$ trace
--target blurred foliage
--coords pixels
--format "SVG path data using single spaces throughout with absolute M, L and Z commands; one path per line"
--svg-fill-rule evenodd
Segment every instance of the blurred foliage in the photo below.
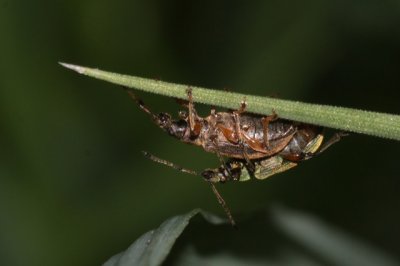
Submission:
M 373 266 L 386 266 L 399 265 L 395 260 L 383 252 L 376 249 L 309 215 L 280 207 L 275 206 L 268 211 L 258 212 L 244 219 L 239 230 L 235 230 L 227 224 L 223 225 L 218 217 L 200 210 L 194 210 L 186 214 L 172 217 L 162 223 L 159 227 L 144 234 L 127 249 L 109 259 L 103 266 L 152 266 L 161 265 L 167 259 L 164 265 L 225 265 L 229 266 L 236 265 L 256 266 L 263 265 L 275 266 L 280 265 L 310 265 Z M 215 226 L 210 226 L 199 222 L 195 214 L 201 214 L 206 221 Z
M 0 0 L 0 213 L 0 265 L 98 265 L 125 248 L 144 232 L 155 227 L 168 217 L 197 207 L 222 213 L 208 186 L 203 181 L 156 164 L 141 157 L 141 150 L 146 150 L 187 167 L 198 170 L 219 165 L 216 156 L 178 142 L 157 129 L 120 89 L 113 85 L 79 76 L 60 67 L 57 62 L 62 61 L 97 67 L 115 72 L 259 95 L 271 95 L 281 98 L 358 108 L 399 114 L 400 54 L 400 4 L 398 0 L 330 1 L 218 1 L 46 1 Z M 292 170 L 266 181 L 218 186 L 235 215 L 263 208 L 274 202 L 312 213 L 394 255 L 400 254 L 399 238 L 400 234 L 400 180 L 397 166 L 398 142 L 353 134 L 319 157 L 309 161 Z M 142 93 L 141 97 L 155 111 L 167 111 L 175 114 L 179 107 L 171 99 Z M 203 115 L 209 112 L 209 106 L 198 106 Z

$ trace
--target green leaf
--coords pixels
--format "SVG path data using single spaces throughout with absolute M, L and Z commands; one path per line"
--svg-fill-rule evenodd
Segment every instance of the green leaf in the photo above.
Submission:
M 133 243 L 126 251 L 113 257 L 104 264 L 108 266 L 151 265 L 172 265 L 176 266 L 197 265 L 241 265 L 254 266 L 269 265 L 273 266 L 284 265 L 308 265 L 316 266 L 330 265 L 353 266 L 389 266 L 400 265 L 394 258 L 378 249 L 351 236 L 340 230 L 328 225 L 317 218 L 295 211 L 280 207 L 276 207 L 267 212 L 260 212 L 240 221 L 238 230 L 233 229 L 230 225 L 216 226 L 221 224 L 222 220 L 205 212 L 198 210 L 194 210 L 186 214 L 173 217 L 164 222 L 160 227 L 145 234 Z M 208 223 L 195 223 L 192 219 L 201 214 Z
M 108 266 L 124 266 L 133 265 L 141 266 L 139 265 L 147 266 L 160 265 L 165 260 L 176 240 L 181 234 L 193 217 L 198 214 L 202 214 L 205 219 L 211 223 L 216 224 L 220 224 L 224 222 L 224 220 L 200 210 L 196 209 L 186 214 L 173 217 L 164 222 L 159 228 L 146 233 L 137 240 L 125 251 L 112 257 L 103 265 Z
M 90 68 L 64 63 L 59 63 L 63 66 L 82 74 L 99 79 L 124 86 L 162 95 L 183 99 L 187 99 L 186 88 L 192 88 L 193 98 L 196 102 L 233 109 L 237 109 L 242 101 L 245 99 L 247 103 L 247 111 L 254 113 L 265 115 L 271 114 L 273 110 L 282 118 L 346 131 L 366 134 L 396 140 L 400 140 L 400 115 L 395 115 L 354 109 L 348 108 L 314 104 L 263 97 L 208 89 L 193 86 L 183 85 L 132 76 L 118 74 Z

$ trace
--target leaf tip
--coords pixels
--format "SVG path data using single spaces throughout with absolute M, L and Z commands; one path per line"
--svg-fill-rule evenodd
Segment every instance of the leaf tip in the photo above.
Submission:
M 80 74 L 84 74 L 85 72 L 85 68 L 80 66 L 66 63 L 62 62 L 58 62 L 60 65 L 71 70 L 75 71 Z

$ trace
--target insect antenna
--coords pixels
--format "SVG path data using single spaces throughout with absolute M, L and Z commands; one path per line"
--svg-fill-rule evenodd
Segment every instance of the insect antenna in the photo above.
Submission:
M 130 97 L 139 107 L 141 109 L 146 113 L 150 115 L 154 120 L 157 120 L 157 116 L 153 113 L 148 108 L 141 99 L 136 96 L 129 88 L 125 87 L 123 87 Z
M 177 170 L 184 173 L 188 173 L 194 175 L 201 176 L 196 172 L 192 170 L 184 168 L 178 165 L 163 159 L 157 157 L 153 155 L 146 151 L 143 151 L 144 156 L 151 160 L 164 165 L 168 166 Z
M 180 166 L 171 162 L 157 157 L 146 151 L 143 151 L 144 156 L 151 160 L 164 165 L 168 166 L 177 170 L 181 172 L 190 174 L 198 176 L 202 176 L 200 174 L 193 170 L 187 169 Z M 231 224 L 234 228 L 237 228 L 236 223 L 232 215 L 230 210 L 225 201 L 215 186 L 212 182 L 208 182 L 220 205 L 221 205 L 225 212 Z

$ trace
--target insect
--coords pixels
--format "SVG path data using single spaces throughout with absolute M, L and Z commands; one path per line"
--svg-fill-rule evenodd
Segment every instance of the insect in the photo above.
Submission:
M 254 168 L 250 167 L 245 160 L 231 159 L 219 167 L 214 169 L 207 169 L 202 172 L 201 175 L 206 181 L 214 183 L 224 183 L 228 181 L 247 181 L 253 178 L 261 180 L 265 179 L 271 176 L 288 170 L 296 166 L 302 161 L 310 159 L 320 154 L 333 144 L 339 141 L 343 136 L 347 136 L 347 133 L 339 132 L 333 135 L 327 142 L 323 143 L 323 135 L 319 134 L 307 142 L 304 141 L 305 136 L 301 134 L 296 134 L 292 140 L 285 149 L 276 155 L 273 156 L 252 161 Z
M 244 159 L 231 158 L 219 167 L 214 169 L 206 169 L 199 174 L 195 171 L 181 167 L 173 163 L 159 158 L 147 152 L 143 152 L 145 156 L 152 160 L 176 169 L 182 172 L 200 176 L 211 185 L 213 191 L 228 217 L 234 227 L 236 224 L 230 211 L 226 203 L 215 187 L 214 183 L 224 183 L 230 181 L 247 181 L 254 178 L 262 180 L 295 167 L 300 162 L 315 157 L 324 151 L 330 146 L 348 134 L 342 132 L 336 133 L 327 142 L 323 143 L 323 134 L 315 132 L 316 128 L 310 126 L 302 123 L 302 128 L 299 128 L 295 135 L 289 143 L 281 152 L 276 155 L 265 158 L 252 160 L 251 165 Z
M 172 167 L 183 172 L 201 176 L 211 185 L 213 191 L 226 213 L 232 225 L 236 224 L 224 200 L 217 190 L 214 184 L 230 181 L 246 181 L 253 178 L 260 179 L 265 179 L 275 174 L 283 172 L 294 167 L 300 162 L 311 158 L 319 154 L 346 134 L 342 133 L 337 133 L 329 140 L 323 143 L 324 136 L 322 127 L 277 118 L 276 114 L 266 117 L 245 113 L 246 104 L 243 100 L 239 109 L 231 112 L 217 112 L 213 109 L 210 115 L 204 118 L 197 115 L 192 98 L 192 91 L 187 89 L 188 99 L 187 105 L 188 113 L 180 111 L 178 120 L 172 119 L 171 115 L 164 113 L 155 114 L 150 111 L 139 98 L 134 95 L 132 91 L 126 90 L 143 111 L 150 115 L 155 123 L 170 135 L 186 143 L 202 146 L 205 151 L 216 153 L 222 163 L 220 167 L 213 169 L 207 169 L 200 173 L 184 168 L 145 152 L 148 158 L 159 163 Z M 228 162 L 224 162 L 223 156 L 230 158 Z
M 128 93 L 135 101 L 143 111 L 150 115 L 155 123 L 170 135 L 182 141 L 183 142 L 203 147 L 205 151 L 216 153 L 220 159 L 224 155 L 230 158 L 245 159 L 250 166 L 251 160 L 269 157 L 285 149 L 297 131 L 297 125 L 290 121 L 278 119 L 276 114 L 265 116 L 253 115 L 245 113 L 246 104 L 243 100 L 239 109 L 231 112 L 217 112 L 213 109 L 210 115 L 204 118 L 199 116 L 194 107 L 191 88 L 187 90 L 188 97 L 187 106 L 188 112 L 179 111 L 179 119 L 175 120 L 167 113 L 154 114 L 144 105 L 143 101 L 136 97 L 131 90 L 127 90 Z

